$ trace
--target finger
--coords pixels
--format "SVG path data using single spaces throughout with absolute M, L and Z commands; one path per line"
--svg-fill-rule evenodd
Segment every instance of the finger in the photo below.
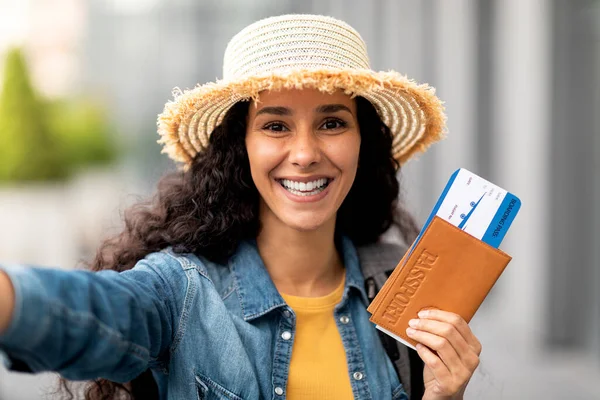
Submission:
M 437 385 L 434 389 L 438 394 L 445 395 L 454 395 L 460 391 L 468 382 L 472 374 L 463 368 L 458 374 L 453 374 L 447 367 L 447 366 L 439 356 L 425 345 L 419 343 L 416 347 L 418 353 L 420 357 L 433 374 L 436 381 Z
M 465 366 L 471 370 L 473 370 L 479 365 L 479 358 L 475 352 L 460 333 L 455 326 L 446 322 L 442 322 L 434 320 L 424 319 L 414 319 L 409 321 L 409 325 L 413 328 L 422 331 L 428 332 L 447 339 L 455 350 Z
M 447 367 L 445 363 L 435 353 L 425 346 L 419 343 L 416 347 L 417 352 L 424 363 L 431 371 L 439 385 L 444 386 L 452 381 L 452 375 L 450 371 Z
M 465 340 L 478 356 L 481 354 L 482 347 L 480 342 L 475 336 L 465 320 L 457 314 L 437 309 L 425 309 L 427 310 L 422 310 L 417 314 L 420 318 L 436 320 L 452 324 L 463 337 Z
M 454 373 L 459 371 L 464 368 L 463 362 L 462 361 L 454 348 L 446 338 L 427 332 L 408 328 L 406 331 L 409 336 L 414 340 L 424 345 L 437 352 L 438 355 L 447 367 L 450 372 Z

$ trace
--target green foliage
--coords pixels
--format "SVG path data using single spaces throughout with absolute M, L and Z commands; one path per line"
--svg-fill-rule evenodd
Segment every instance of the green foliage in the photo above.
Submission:
M 105 110 L 99 105 L 88 99 L 81 98 L 74 101 L 56 101 L 48 104 L 47 115 L 50 126 L 61 148 L 64 161 L 72 171 L 83 167 L 93 165 L 101 165 L 109 163 L 115 160 L 117 153 L 117 149 L 111 138 L 111 127 L 106 116 Z
M 50 102 L 39 99 L 30 81 L 25 61 L 21 50 L 15 49 L 8 52 L 0 100 L 0 182 L 63 180 L 85 166 L 106 164 L 114 160 L 117 154 L 116 147 L 111 135 L 111 127 L 108 122 L 105 110 L 97 104 L 87 99 L 64 99 Z
M 15 181 L 54 180 L 66 177 L 68 172 L 66 166 L 60 160 L 61 152 L 45 121 L 43 104 L 37 96 L 31 84 L 23 55 L 20 50 L 15 49 L 8 52 L 5 65 L 4 76 L 0 98 L 0 181 Z

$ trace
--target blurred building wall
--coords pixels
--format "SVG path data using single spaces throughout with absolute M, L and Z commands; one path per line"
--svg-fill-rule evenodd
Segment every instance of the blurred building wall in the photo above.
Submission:
M 600 208 L 600 30 L 600 2 L 591 0 L 452 0 L 369 0 L 296 1 L 87 0 L 81 37 L 78 84 L 109 99 L 115 119 L 134 148 L 127 166 L 138 174 L 147 192 L 164 169 L 172 167 L 156 146 L 155 121 L 173 87 L 189 88 L 220 77 L 223 52 L 229 38 L 248 23 L 263 17 L 291 12 L 321 13 L 344 19 L 356 28 L 367 42 L 373 69 L 395 69 L 420 82 L 430 82 L 447 105 L 449 137 L 404 168 L 401 178 L 406 201 L 419 220 L 424 221 L 451 172 L 463 166 L 518 194 L 524 205 L 502 247 L 515 257 L 470 325 L 483 343 L 482 365 L 470 383 L 467 399 L 600 399 L 596 379 L 600 372 Z M 15 377 L 0 371 L 0 399 L 38 399 L 36 378 L 19 378 L 19 385 L 7 386 Z
M 553 54 L 552 58 L 554 95 L 552 99 L 551 118 L 550 172 L 554 183 L 550 189 L 552 227 L 550 237 L 550 273 L 552 277 L 548 293 L 548 313 L 551 317 L 546 326 L 548 330 L 547 340 L 550 345 L 582 349 L 595 348 L 597 353 L 599 320 L 598 269 L 600 265 L 597 248 L 600 242 L 598 216 L 600 178 L 598 164 L 600 157 L 598 113 L 600 109 L 598 98 L 598 73 L 600 66 L 598 59 L 600 44 L 600 7 L 598 2 L 590 1 L 579 2 L 577 7 L 563 1 L 555 1 L 554 28 L 552 32 Z

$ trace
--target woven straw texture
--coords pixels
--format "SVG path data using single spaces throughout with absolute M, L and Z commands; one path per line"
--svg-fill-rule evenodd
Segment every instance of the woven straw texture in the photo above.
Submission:
M 435 95 L 435 90 L 426 84 L 420 85 L 395 71 L 377 72 L 371 70 L 365 43 L 358 33 L 345 22 L 330 17 L 313 15 L 285 15 L 261 20 L 250 25 L 233 37 L 226 48 L 223 66 L 223 79 L 216 82 L 208 83 L 186 91 L 174 89 L 174 100 L 167 103 L 158 118 L 158 129 L 163 150 L 174 160 L 188 166 L 197 153 L 208 147 L 210 134 L 222 121 L 228 110 L 238 101 L 256 99 L 261 91 L 290 89 L 313 88 L 330 93 L 340 89 L 353 96 L 363 96 L 373 104 L 382 120 L 390 129 L 393 135 L 393 156 L 402 164 L 416 153 L 424 151 L 428 146 L 442 138 L 445 133 L 445 116 L 442 103 Z

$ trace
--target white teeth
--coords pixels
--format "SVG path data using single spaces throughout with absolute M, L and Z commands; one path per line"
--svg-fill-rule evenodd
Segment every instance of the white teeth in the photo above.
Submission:
M 298 196 L 302 196 L 303 197 L 308 196 L 312 196 L 318 194 L 324 190 L 324 188 L 320 188 L 309 192 L 303 192 L 292 189 L 286 189 L 290 192 Z
M 297 195 L 304 196 L 317 194 L 325 189 L 325 185 L 330 181 L 326 178 L 322 178 L 314 181 L 308 182 L 299 182 L 286 179 L 281 180 L 280 183 L 289 191 Z

